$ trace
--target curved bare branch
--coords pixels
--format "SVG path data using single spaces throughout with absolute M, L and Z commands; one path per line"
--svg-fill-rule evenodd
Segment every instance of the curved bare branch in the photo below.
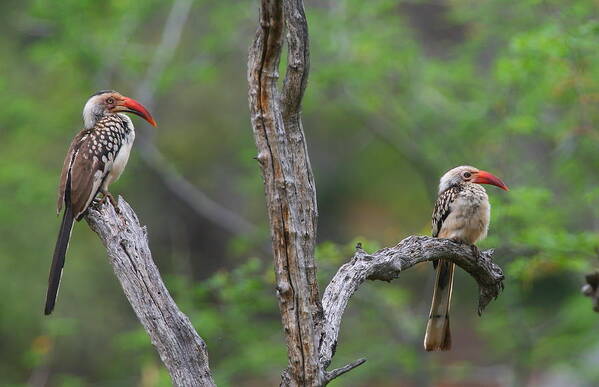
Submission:
M 382 249 L 372 254 L 368 254 L 358 245 L 353 258 L 339 269 L 325 290 L 322 302 L 325 318 L 322 334 L 320 350 L 320 360 L 325 368 L 329 365 L 334 354 L 343 314 L 350 298 L 365 280 L 377 280 L 390 281 L 398 278 L 402 272 L 421 262 L 431 261 L 441 258 L 450 260 L 470 274 L 478 283 L 480 292 L 479 297 L 478 313 L 480 314 L 489 302 L 498 296 L 503 287 L 503 271 L 492 261 L 493 249 L 481 252 L 472 246 L 457 243 L 447 239 L 441 239 L 423 236 L 411 236 L 399 242 L 396 246 Z

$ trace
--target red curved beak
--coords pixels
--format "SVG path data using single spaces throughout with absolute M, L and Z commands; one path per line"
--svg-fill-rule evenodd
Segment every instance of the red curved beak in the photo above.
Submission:
M 510 191 L 508 187 L 502 180 L 490 173 L 485 171 L 480 170 L 476 173 L 475 177 L 472 181 L 479 184 L 487 184 L 496 186 L 506 191 Z
M 142 104 L 133 99 L 127 97 L 123 97 L 121 105 L 126 108 L 123 111 L 135 114 L 139 116 L 144 119 L 153 126 L 156 127 L 157 125 L 151 114 L 149 112 Z

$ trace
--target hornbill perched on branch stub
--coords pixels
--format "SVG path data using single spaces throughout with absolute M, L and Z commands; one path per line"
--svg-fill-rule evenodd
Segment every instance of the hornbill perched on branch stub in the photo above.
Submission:
M 138 102 L 115 91 L 105 90 L 92 95 L 87 102 L 83 110 L 84 129 L 79 132 L 72 141 L 64 162 L 60 180 L 57 210 L 59 214 L 64 204 L 65 209 L 51 265 L 45 309 L 46 316 L 53 311 L 61 277 L 68 245 L 74 220 L 79 221 L 85 214 L 89 206 L 99 193 L 103 194 L 102 201 L 108 198 L 117 210 L 115 200 L 108 190 L 110 184 L 118 179 L 126 166 L 135 136 L 134 127 L 130 118 L 125 113 L 133 113 L 143 118 L 155 127 L 156 123 L 146 108 Z
M 470 166 L 461 166 L 453 169 L 444 174 L 440 180 L 439 191 L 432 218 L 432 237 L 452 239 L 457 242 L 469 244 L 476 248 L 473 244 L 486 237 L 490 220 L 490 206 L 486 192 L 480 184 L 492 184 L 507 191 L 508 187 L 498 178 L 490 173 Z M 424 348 L 428 351 L 449 350 L 451 346 L 451 338 L 449 322 L 449 316 L 455 264 L 445 260 L 441 259 L 434 262 L 436 270 L 435 287 L 424 342 Z

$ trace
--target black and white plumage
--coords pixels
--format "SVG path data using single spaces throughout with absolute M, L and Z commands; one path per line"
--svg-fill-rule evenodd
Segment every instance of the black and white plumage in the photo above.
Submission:
M 50 314 L 54 307 L 69 241 L 74 220 L 80 220 L 85 214 L 89 206 L 99 192 L 114 203 L 114 199 L 108 190 L 111 183 L 118 179 L 126 166 L 135 136 L 135 131 L 131 119 L 124 112 L 137 114 L 155 126 L 155 122 L 149 112 L 138 102 L 113 91 L 103 91 L 93 95 L 86 104 L 83 112 L 84 128 L 73 139 L 63 165 L 60 180 L 57 208 L 58 214 L 65 207 L 63 218 L 53 257 L 49 278 L 49 285 L 46 299 L 45 314 Z
M 459 243 L 473 244 L 486 237 L 490 220 L 490 206 L 486 192 L 480 184 L 491 184 L 507 190 L 507 186 L 499 179 L 488 172 L 482 171 L 470 166 L 460 166 L 449 171 L 441 178 L 438 196 L 432 216 L 432 237 L 451 239 Z M 436 269 L 435 287 L 424 343 L 426 351 L 445 350 L 451 349 L 451 337 L 449 325 L 449 314 L 453 284 L 454 264 L 441 258 L 438 262 L 434 262 Z

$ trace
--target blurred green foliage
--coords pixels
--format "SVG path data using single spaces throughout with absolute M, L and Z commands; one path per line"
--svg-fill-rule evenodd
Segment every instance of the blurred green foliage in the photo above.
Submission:
M 427 234 L 438 178 L 444 171 L 459 164 L 472 164 L 501 176 L 512 189 L 508 194 L 489 188 L 493 209 L 490 236 L 480 247 L 497 249 L 496 258 L 506 273 L 506 290 L 479 319 L 475 313 L 477 287 L 464 273 L 458 273 L 452 317 L 454 350 L 441 354 L 424 354 L 421 344 L 432 286 L 432 270 L 427 266 L 414 268 L 392 284 L 366 283 L 354 297 L 346 314 L 333 367 L 365 355 L 369 362 L 333 383 L 338 386 L 427 386 L 431 385 L 494 386 L 599 385 L 599 341 L 595 332 L 599 318 L 579 292 L 583 274 L 597 266 L 599 243 L 599 160 L 597 126 L 599 118 L 599 20 L 596 0 L 448 0 L 444 1 L 338 0 L 306 2 L 311 38 L 311 75 L 304 103 L 304 123 L 317 182 L 320 218 L 318 260 L 322 290 L 339 265 L 349 258 L 357 240 L 364 242 L 368 250 L 395 243 L 408 234 Z M 0 295 L 0 384 L 11 386 L 167 386 L 170 382 L 144 331 L 139 326 L 108 266 L 102 245 L 83 223 L 75 227 L 55 315 L 44 319 L 42 310 L 47 274 L 59 221 L 53 215 L 58 175 L 67 145 L 81 124 L 81 109 L 87 97 L 98 89 L 112 88 L 132 96 L 145 79 L 155 91 L 151 109 L 160 126 L 154 133 L 136 119 L 139 136 L 149 136 L 179 172 L 209 196 L 258 226 L 253 235 L 233 235 L 188 207 L 135 152 L 114 193 L 124 194 L 148 227 L 154 256 L 175 299 L 207 341 L 212 369 L 219 386 L 275 386 L 287 359 L 273 287 L 262 187 L 247 111 L 246 52 L 257 24 L 257 1 L 193 1 L 173 56 L 158 74 L 150 74 L 169 14 L 178 2 L 5 0 L 0 5 Z

